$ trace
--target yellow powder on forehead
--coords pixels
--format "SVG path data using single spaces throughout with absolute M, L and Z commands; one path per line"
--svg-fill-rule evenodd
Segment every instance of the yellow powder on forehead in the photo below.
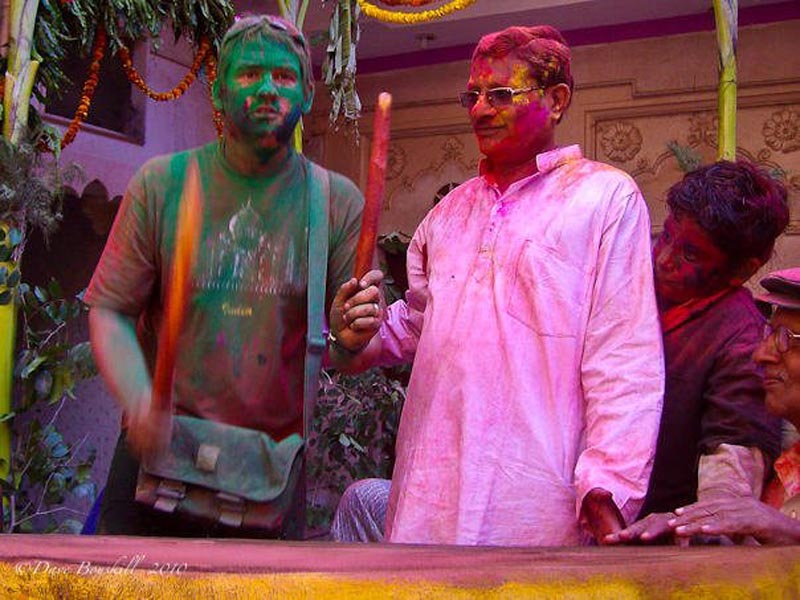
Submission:
M 509 85 L 516 88 L 527 87 L 530 83 L 532 76 L 529 67 L 526 63 L 518 62 L 514 62 L 509 79 Z

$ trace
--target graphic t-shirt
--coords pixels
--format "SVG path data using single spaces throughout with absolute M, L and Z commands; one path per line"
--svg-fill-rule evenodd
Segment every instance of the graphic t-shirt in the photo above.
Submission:
M 86 294 L 86 302 L 91 306 L 108 308 L 139 318 L 139 335 L 151 367 L 155 356 L 155 339 L 167 290 L 173 253 L 176 218 L 188 162 L 196 159 L 200 174 L 203 214 L 197 258 L 191 280 L 191 294 L 178 346 L 173 393 L 176 412 L 265 431 L 277 439 L 302 430 L 302 398 L 306 324 L 308 187 L 307 180 L 308 160 L 292 152 L 271 173 L 258 177 L 242 177 L 227 164 L 217 143 L 148 161 L 132 178 L 105 249 Z M 328 306 L 339 285 L 351 277 L 363 203 L 360 192 L 350 180 L 331 172 L 328 274 L 326 298 Z

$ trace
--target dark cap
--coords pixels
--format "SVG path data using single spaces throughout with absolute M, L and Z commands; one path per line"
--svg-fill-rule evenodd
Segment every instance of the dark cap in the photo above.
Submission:
M 756 294 L 757 299 L 779 307 L 800 310 L 800 268 L 791 268 L 782 270 L 771 272 L 760 281 L 760 285 L 767 291 L 762 293 Z

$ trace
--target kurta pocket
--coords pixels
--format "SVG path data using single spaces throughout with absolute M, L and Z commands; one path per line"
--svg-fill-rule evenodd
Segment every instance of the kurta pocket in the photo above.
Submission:
M 582 319 L 587 286 L 588 276 L 583 270 L 558 255 L 556 249 L 541 245 L 532 240 L 526 240 L 517 258 L 513 276 L 514 278 L 507 308 L 509 314 L 534 331 L 544 336 L 569 337 L 577 337 Z

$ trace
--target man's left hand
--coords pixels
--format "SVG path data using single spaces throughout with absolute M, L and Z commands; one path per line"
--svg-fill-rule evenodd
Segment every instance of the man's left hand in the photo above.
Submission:
M 676 509 L 676 517 L 668 523 L 675 531 L 676 536 L 689 537 L 696 535 L 718 536 L 724 535 L 737 539 L 750 535 L 762 544 L 796 544 L 800 542 L 800 522 L 782 513 L 778 510 L 754 498 L 741 497 L 718 499 L 702 501 Z
M 607 543 L 606 536 L 617 533 L 625 528 L 625 521 L 613 500 L 611 492 L 601 488 L 592 488 L 584 498 L 581 506 L 580 521 L 587 531 L 602 545 Z

